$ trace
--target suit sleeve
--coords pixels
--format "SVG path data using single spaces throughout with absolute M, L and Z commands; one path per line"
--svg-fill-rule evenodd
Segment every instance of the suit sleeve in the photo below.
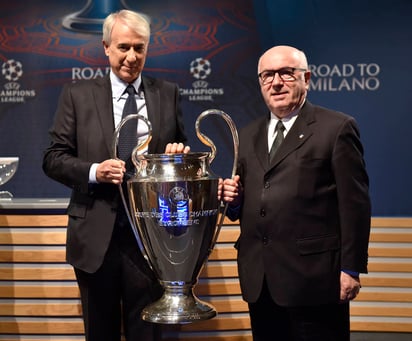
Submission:
M 88 185 L 89 171 L 92 162 L 83 160 L 78 157 L 79 152 L 78 147 L 79 142 L 77 138 L 78 134 L 77 127 L 76 107 L 74 103 L 71 85 L 65 85 L 59 98 L 58 104 L 53 124 L 49 132 L 51 141 L 49 146 L 45 151 L 43 159 L 43 169 L 46 174 L 53 179 L 67 186 L 78 190 L 82 189 L 87 192 Z
M 356 123 L 353 118 L 349 118 L 343 124 L 337 136 L 333 152 L 332 165 L 335 176 L 337 190 L 339 215 L 341 230 L 341 239 L 342 251 L 341 268 L 347 270 L 366 273 L 367 269 L 368 248 L 370 229 L 371 207 L 369 195 L 369 181 L 363 157 L 363 150 L 358 129 Z

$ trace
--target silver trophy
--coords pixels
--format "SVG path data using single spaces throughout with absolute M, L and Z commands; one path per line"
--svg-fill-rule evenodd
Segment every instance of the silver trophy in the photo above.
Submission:
M 221 204 L 218 198 L 218 187 L 219 177 L 212 172 L 210 165 L 216 154 L 216 147 L 210 139 L 200 132 L 200 120 L 211 114 L 219 115 L 227 122 L 232 133 L 234 148 L 234 160 L 231 177 L 235 175 L 238 151 L 238 137 L 236 128 L 229 115 L 219 110 L 211 109 L 203 112 L 196 120 L 196 134 L 202 142 L 211 148 L 211 152 L 192 152 L 185 154 L 146 154 L 138 153 L 146 148 L 151 138 L 151 123 L 145 118 L 137 114 L 127 116 L 119 125 L 115 132 L 113 147 L 113 152 L 116 156 L 119 132 L 126 121 L 130 119 L 139 119 L 147 125 L 149 133 L 147 138 L 136 146 L 132 153 L 132 160 L 136 170 L 136 175 L 127 181 L 128 194 L 126 198 L 120 185 L 119 188 L 132 228 L 141 251 L 163 287 L 165 292 L 161 298 L 143 309 L 142 319 L 150 322 L 168 324 L 183 324 L 213 318 L 217 313 L 213 306 L 200 300 L 194 295 L 193 290 L 197 283 L 199 274 L 217 240 L 227 208 L 227 203 L 221 213 Z
M 19 157 L 1 157 L 0 160 L 0 186 L 8 182 L 15 174 L 17 170 L 19 162 Z M 13 197 L 12 193 L 8 191 L 0 191 L 0 200 L 11 200 Z

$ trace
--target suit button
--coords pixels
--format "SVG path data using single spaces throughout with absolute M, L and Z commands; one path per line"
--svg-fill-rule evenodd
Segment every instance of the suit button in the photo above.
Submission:
M 268 237 L 264 236 L 266 237 L 263 237 L 262 241 L 264 245 L 267 245 L 268 243 Z
M 261 209 L 260 212 L 261 217 L 265 217 L 266 213 L 264 209 Z
M 270 183 L 269 182 L 265 182 L 264 184 L 264 188 L 266 189 L 270 188 Z

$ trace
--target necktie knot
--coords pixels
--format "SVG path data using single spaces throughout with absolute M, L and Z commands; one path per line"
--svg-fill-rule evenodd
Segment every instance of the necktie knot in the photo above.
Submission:
M 277 134 L 282 134 L 283 137 L 283 131 L 285 130 L 285 126 L 284 126 L 282 121 L 280 120 L 279 120 L 276 125 L 275 130 L 275 132 L 279 133 Z
M 125 91 L 129 96 L 131 95 L 135 95 L 136 92 L 134 86 L 130 84 L 129 84 L 126 89 Z

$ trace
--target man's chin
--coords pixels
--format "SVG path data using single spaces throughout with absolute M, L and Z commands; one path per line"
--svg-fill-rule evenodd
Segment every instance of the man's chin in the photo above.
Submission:
M 120 72 L 120 74 L 119 75 L 122 80 L 128 83 L 130 83 L 134 81 L 138 77 L 138 73 Z

